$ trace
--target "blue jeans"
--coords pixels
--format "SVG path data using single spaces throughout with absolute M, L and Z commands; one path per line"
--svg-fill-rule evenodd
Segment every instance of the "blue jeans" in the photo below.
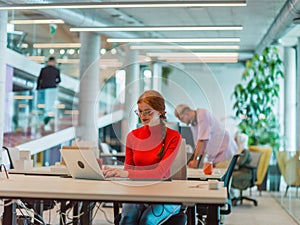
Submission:
M 122 214 L 120 222 L 120 225 L 156 225 L 160 222 L 169 217 L 172 215 L 177 214 L 180 210 L 180 205 L 168 204 L 140 204 L 124 203 L 122 206 Z

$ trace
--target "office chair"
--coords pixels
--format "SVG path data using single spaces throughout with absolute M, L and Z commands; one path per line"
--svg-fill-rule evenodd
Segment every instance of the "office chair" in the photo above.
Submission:
M 220 181 L 223 181 L 223 186 L 227 188 L 227 199 L 225 205 L 220 210 L 220 215 L 227 215 L 231 213 L 232 207 L 232 203 L 230 195 L 230 187 L 232 175 L 238 159 L 241 155 L 242 154 L 235 154 L 231 160 L 226 172 L 224 176 Z M 205 222 L 205 218 L 203 217 L 207 216 L 208 212 L 208 207 L 198 206 L 197 207 L 197 216 L 200 221 Z
M 227 215 L 231 213 L 232 203 L 230 194 L 231 182 L 232 175 L 238 159 L 242 154 L 235 154 L 232 159 L 226 172 L 225 175 L 222 180 L 224 183 L 224 187 L 228 188 L 227 189 L 227 200 L 225 206 L 225 210 L 224 208 L 220 209 L 220 214 L 223 215 Z
M 256 171 L 257 178 L 256 182 L 255 182 L 258 189 L 260 195 L 262 195 L 262 190 L 266 190 L 264 182 L 267 172 L 269 166 L 269 162 L 272 154 L 272 147 L 262 146 L 249 146 L 249 151 L 252 152 L 260 152 L 261 154 L 261 155 L 258 167 L 257 168 L 257 173 Z
M 184 138 L 182 138 L 182 141 L 177 155 L 170 169 L 171 176 L 173 180 L 186 180 L 187 178 L 187 174 L 186 153 L 186 142 Z M 187 220 L 187 216 L 185 212 L 186 211 L 186 207 L 182 207 L 179 213 L 171 216 L 168 220 L 162 223 L 162 225 L 185 225 Z M 114 225 L 119 225 L 119 222 L 121 218 L 121 214 L 118 214 L 119 207 L 119 203 L 114 203 L 114 213 L 118 215 L 115 218 Z
M 277 160 L 280 171 L 283 176 L 284 180 L 287 184 L 286 189 L 284 196 L 285 197 L 286 197 L 288 193 L 288 189 L 291 187 L 295 187 L 296 189 L 296 197 L 298 197 L 298 188 L 300 188 L 300 160 L 299 162 L 300 156 L 300 152 L 299 150 L 297 151 L 288 151 L 276 152 Z
M 250 188 L 250 196 L 251 194 L 251 188 L 255 186 L 256 185 L 255 183 L 257 179 L 257 174 L 256 176 L 258 166 L 260 161 L 261 153 L 259 152 L 245 152 L 245 154 L 249 154 L 249 156 L 251 159 L 250 163 L 243 166 L 242 166 L 240 170 L 233 171 L 232 187 L 238 189 L 239 189 L 239 196 L 237 197 L 232 198 L 232 201 L 233 205 L 237 205 L 239 201 L 241 205 L 243 204 L 243 200 L 247 200 L 253 202 L 255 207 L 256 206 L 258 205 L 257 200 L 254 199 L 243 195 L 243 190 Z

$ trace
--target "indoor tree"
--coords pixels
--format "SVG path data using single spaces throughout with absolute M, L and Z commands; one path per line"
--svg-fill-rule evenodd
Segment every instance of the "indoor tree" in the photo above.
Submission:
M 278 99 L 280 87 L 279 83 L 280 79 L 284 77 L 283 63 L 279 56 L 277 47 L 272 46 L 264 49 L 262 55 L 255 54 L 252 58 L 246 62 L 246 67 L 242 75 L 242 82 L 236 85 L 233 93 L 234 101 L 233 109 L 235 110 L 235 118 L 241 119 L 238 125 L 240 132 L 247 134 L 249 137 L 249 145 L 270 145 L 275 151 L 279 149 L 281 143 L 279 122 L 277 116 L 273 110 Z

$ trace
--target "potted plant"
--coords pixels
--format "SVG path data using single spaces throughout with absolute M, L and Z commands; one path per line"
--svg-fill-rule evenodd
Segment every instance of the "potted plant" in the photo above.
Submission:
M 249 137 L 249 145 L 254 145 L 258 146 L 265 145 L 271 145 L 273 152 L 279 150 L 281 144 L 280 127 L 277 115 L 274 112 L 275 105 L 279 97 L 279 93 L 280 87 L 279 82 L 284 76 L 283 63 L 278 54 L 278 49 L 274 46 L 264 48 L 262 55 L 255 54 L 252 59 L 247 61 L 245 70 L 242 75 L 242 82 L 236 85 L 233 93 L 234 103 L 233 108 L 235 111 L 235 118 L 239 120 L 238 127 L 241 132 L 247 134 Z M 274 159 L 275 154 L 273 154 Z

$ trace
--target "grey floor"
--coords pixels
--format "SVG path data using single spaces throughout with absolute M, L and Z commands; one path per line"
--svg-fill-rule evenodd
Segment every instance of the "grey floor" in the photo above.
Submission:
M 234 207 L 232 213 L 228 215 L 225 221 L 225 225 L 298 225 L 298 223 L 288 214 L 286 210 L 283 209 L 280 203 L 273 197 L 273 193 L 266 192 L 262 192 L 262 196 L 259 196 L 258 192 L 254 191 L 252 195 L 258 202 L 258 206 L 256 207 L 251 202 L 244 201 L 243 205 L 239 205 Z M 296 198 L 295 200 L 300 201 L 300 197 L 298 200 Z M 245 194 L 249 194 L 246 191 Z M 298 212 L 300 209 L 298 207 Z

